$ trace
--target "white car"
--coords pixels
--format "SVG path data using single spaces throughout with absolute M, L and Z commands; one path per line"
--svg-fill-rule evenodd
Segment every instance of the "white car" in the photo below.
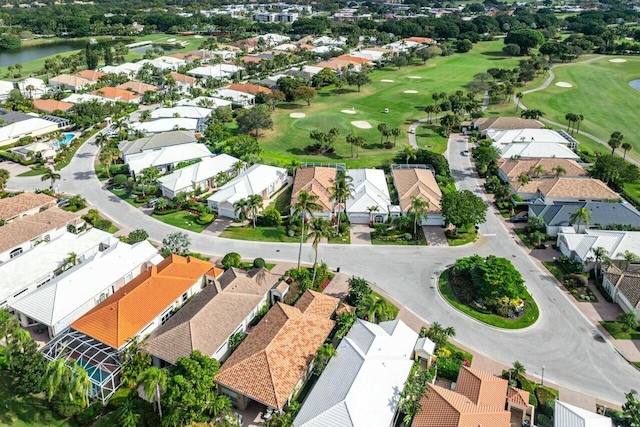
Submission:
M 469 152 L 468 150 L 464 150 L 459 153 L 463 156 L 467 157 L 469 156 Z

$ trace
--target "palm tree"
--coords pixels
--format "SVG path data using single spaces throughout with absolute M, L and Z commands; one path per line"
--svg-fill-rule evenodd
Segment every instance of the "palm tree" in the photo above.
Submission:
M 557 166 L 552 169 L 552 170 L 555 174 L 556 179 L 562 175 L 566 174 L 566 170 L 564 167 L 560 166 Z
M 529 176 L 523 173 L 519 175 L 517 179 L 521 186 L 523 186 L 530 182 Z
M 247 207 L 250 211 L 252 220 L 253 228 L 256 229 L 256 220 L 257 216 L 263 205 L 263 199 L 261 195 L 257 194 L 251 194 L 247 199 Z
M 516 99 L 516 109 L 515 111 L 517 112 L 519 107 L 520 107 L 521 100 L 523 99 L 524 95 L 525 94 L 521 92 L 517 92 L 515 95 Z
M 596 280 L 597 282 L 598 278 L 598 270 L 600 270 L 601 266 L 601 264 L 606 257 L 608 257 L 608 252 L 604 247 L 600 246 L 599 247 L 593 248 L 592 249 L 596 266 L 594 272 Z
M 577 126 L 575 129 L 576 132 L 579 133 L 580 125 L 580 123 L 584 120 L 584 116 L 581 114 L 576 114 L 574 120 L 577 125 Z
M 318 248 L 319 244 L 323 238 L 329 238 L 332 233 L 333 225 L 331 221 L 318 217 L 317 217 L 312 219 L 310 224 L 311 230 L 308 237 L 312 238 L 312 246 L 315 252 L 314 265 L 312 281 L 315 285 L 315 281 L 317 269 Z
M 70 376 L 70 371 L 66 364 L 65 359 L 60 358 L 52 361 L 47 364 L 43 379 L 43 383 L 47 392 L 47 396 L 49 401 L 59 392 L 62 392 L 67 389 L 71 379 Z
M 372 293 L 363 298 L 357 308 L 359 317 L 364 317 L 368 322 L 377 323 L 387 320 L 388 316 L 388 307 L 385 301 Z
M 116 412 L 116 416 L 118 423 L 119 427 L 136 427 L 140 424 L 141 415 L 137 407 L 137 402 L 132 398 L 128 398 L 120 403 Z
M 628 142 L 625 142 L 621 144 L 621 147 L 624 153 L 622 157 L 626 159 L 626 155 L 628 151 L 632 150 L 633 146 Z
M 424 109 L 425 113 L 429 114 L 428 115 L 428 122 L 430 123 L 432 122 L 431 117 L 435 110 L 435 106 L 433 105 L 427 105 Z
M 217 394 L 210 399 L 208 408 L 211 416 L 214 418 L 216 418 L 223 414 L 227 413 L 231 409 L 232 405 L 231 400 L 226 395 L 222 394 Z
M 576 115 L 573 113 L 567 113 L 565 116 L 565 118 L 568 122 L 568 124 L 566 132 L 569 132 L 572 124 L 576 119 Z
M 522 380 L 526 378 L 526 370 L 523 364 L 522 364 L 518 361 L 514 361 L 512 369 L 509 370 L 510 375 L 512 380 L 514 380 L 521 384 Z
M 148 110 L 144 110 L 140 115 L 140 122 L 146 122 L 150 120 L 151 120 L 151 112 Z
M 372 215 L 375 212 L 379 212 L 380 208 L 376 205 L 372 205 L 367 208 L 368 211 L 370 216 L 369 217 L 370 222 L 373 222 Z
M 532 119 L 536 120 L 545 115 L 546 114 L 542 111 L 537 109 L 529 109 L 521 112 L 521 117 L 528 119 Z
M 584 223 L 586 229 L 588 228 L 591 215 L 591 210 L 587 208 L 582 207 L 578 207 L 570 216 L 570 223 L 572 224 L 577 222 L 577 229 L 579 232 L 580 222 Z
M 74 252 L 70 252 L 66 258 L 64 260 L 64 266 L 67 267 L 72 267 L 78 264 L 78 257 L 76 253 Z
M 406 165 L 408 165 L 410 160 L 416 160 L 417 156 L 417 151 L 411 146 L 407 146 L 403 149 L 403 153 L 406 161 Z
M 346 211 L 346 201 L 353 195 L 355 190 L 351 180 L 353 180 L 351 176 L 347 175 L 343 172 L 340 172 L 335 181 L 333 186 L 329 188 L 331 195 L 331 200 L 337 208 L 336 236 L 339 232 L 341 217 L 341 205 Z
M 379 125 L 378 123 L 377 129 L 381 134 L 381 140 L 380 144 L 382 145 L 384 136 L 388 133 L 389 129 L 388 125 L 384 123 L 380 123 Z
M 396 145 L 397 137 L 401 134 L 401 130 L 398 128 L 392 128 L 391 131 L 391 135 L 395 136 L 394 137 L 394 146 Z
M 627 268 L 630 264 L 639 260 L 639 257 L 635 254 L 629 251 L 630 250 L 626 250 L 622 253 L 619 253 L 615 256 L 620 257 L 624 258 L 623 259 L 620 263 L 621 269 L 623 270 Z
M 628 332 L 630 330 L 635 330 L 638 326 L 638 320 L 634 312 L 630 310 L 630 312 L 621 313 L 619 316 L 619 320 L 623 323 L 623 328 L 622 328 L 624 332 Z
M 617 131 L 614 131 L 610 136 L 610 140 L 609 138 L 608 144 L 612 149 L 611 155 L 612 154 L 614 154 L 615 150 L 616 149 L 621 146 L 624 136 L 621 132 Z
M 302 190 L 298 193 L 296 202 L 291 205 L 291 215 L 294 217 L 301 217 L 301 232 L 300 243 L 297 267 L 299 271 L 300 268 L 302 245 L 304 241 L 304 229 L 306 217 L 308 215 L 313 218 L 313 212 L 321 210 L 323 208 L 317 203 L 318 197 L 310 194 L 306 191 Z
M 232 170 L 233 172 L 236 176 L 245 169 L 246 165 L 245 161 L 239 160 L 232 165 Z
M 46 170 L 46 171 L 41 177 L 41 181 L 43 182 L 49 180 L 50 180 L 51 184 L 50 185 L 50 189 L 53 189 L 54 182 L 61 179 L 61 175 L 53 170 L 53 169 L 50 168 Z
M 120 157 L 120 153 L 117 149 L 107 148 L 101 151 L 100 154 L 99 159 L 105 166 L 108 178 L 110 178 L 110 167 L 115 160 Z
M 546 170 L 545 170 L 544 166 L 539 164 L 533 168 L 532 169 L 533 174 L 537 177 L 540 177 L 541 175 L 546 174 Z
M 109 142 L 109 140 L 108 136 L 104 133 L 99 133 L 96 137 L 95 142 L 98 147 L 101 148 Z
M 234 210 L 234 214 L 243 222 L 248 218 L 248 213 L 250 209 L 249 207 L 249 203 L 248 199 L 240 199 L 233 203 Z
M 428 217 L 429 201 L 413 196 L 412 195 L 410 205 L 408 211 L 412 214 L 414 222 L 414 238 L 416 238 L 417 230 L 417 223 Z
M 139 379 L 139 381 L 142 385 L 147 398 L 150 398 L 152 403 L 155 401 L 157 403 L 157 407 L 160 418 L 162 420 L 161 394 L 166 388 L 167 377 L 165 371 L 153 366 L 148 368 L 144 371 Z
M 86 370 L 75 361 L 74 361 L 71 367 L 72 380 L 69 385 L 69 397 L 71 402 L 76 398 L 80 398 L 86 408 L 89 403 L 89 396 L 92 391 L 92 384 Z

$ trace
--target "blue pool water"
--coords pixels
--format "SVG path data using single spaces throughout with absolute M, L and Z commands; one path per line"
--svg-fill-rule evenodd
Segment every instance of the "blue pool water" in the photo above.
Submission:
M 99 387 L 96 386 L 95 383 L 101 383 L 110 376 L 109 372 L 104 371 L 95 366 L 81 358 L 77 359 L 77 364 L 86 370 L 88 375 L 94 383 L 93 387 L 93 392 L 92 394 L 96 395 L 99 391 Z
M 63 138 L 51 144 L 53 148 L 58 148 L 65 145 L 68 145 L 71 140 L 75 138 L 75 135 L 71 133 L 65 133 L 67 134 L 63 134 Z

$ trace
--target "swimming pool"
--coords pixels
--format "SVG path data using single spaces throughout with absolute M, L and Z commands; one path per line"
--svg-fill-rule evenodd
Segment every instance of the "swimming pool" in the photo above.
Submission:
M 75 362 L 80 366 L 86 370 L 89 377 L 93 383 L 92 388 L 92 395 L 96 395 L 100 390 L 100 387 L 96 384 L 102 384 L 104 380 L 109 379 L 110 373 L 102 370 L 96 366 L 93 365 L 87 361 L 80 358 Z
M 73 140 L 75 138 L 75 134 L 71 133 L 65 133 L 67 134 L 63 134 L 63 138 L 51 144 L 53 148 L 59 148 L 62 146 L 68 145 L 72 139 Z

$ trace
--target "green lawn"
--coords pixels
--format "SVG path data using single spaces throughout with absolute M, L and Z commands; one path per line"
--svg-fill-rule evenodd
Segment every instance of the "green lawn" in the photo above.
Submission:
M 390 241 L 377 239 L 372 237 L 370 242 L 374 245 L 400 245 L 405 246 L 409 245 L 413 246 L 418 245 L 422 245 L 424 246 L 428 244 L 423 234 L 419 241 L 412 240 L 408 241 L 406 240 Z
M 460 232 L 454 237 L 449 238 L 447 235 L 447 242 L 449 246 L 459 246 L 467 244 L 473 242 L 477 237 L 477 232 L 474 227 L 469 229 L 469 231 L 465 232 Z
M 640 340 L 640 331 L 634 331 L 624 332 L 622 328 L 623 328 L 623 324 L 621 322 L 611 321 L 600 321 L 601 325 L 616 339 L 621 339 L 628 340 L 626 339 Z
M 283 190 L 282 190 L 277 194 L 275 199 L 270 203 L 269 207 L 273 207 L 279 211 L 283 215 L 288 215 L 288 208 L 290 204 L 293 186 L 290 185 Z
M 146 203 L 147 202 L 140 203 L 136 201 L 136 199 L 135 195 L 130 195 L 125 189 L 109 188 L 109 191 L 120 198 L 133 206 L 137 208 L 145 205 Z
M 590 63 L 561 66 L 554 68 L 556 79 L 547 89 L 526 95 L 523 101 L 527 107 L 540 109 L 546 113 L 546 118 L 565 124 L 565 114 L 570 112 L 583 115 L 585 119 L 579 128 L 607 141 L 612 131 L 622 131 L 626 136 L 625 140 L 633 145 L 635 151 L 627 155 L 640 160 L 640 141 L 632 136 L 640 134 L 640 123 L 637 119 L 637 107 L 640 103 L 640 92 L 629 87 L 629 81 L 639 78 L 640 58 L 625 55 L 626 63 L 609 63 L 610 55 Z M 562 88 L 555 86 L 555 82 L 568 82 L 574 86 L 571 88 Z M 593 152 L 594 143 L 588 143 L 584 146 Z M 607 151 L 606 146 L 601 151 Z
M 556 263 L 548 261 L 543 261 L 542 263 L 557 280 L 561 282 L 564 280 L 564 274 L 556 264 Z
M 241 240 L 263 241 L 274 242 L 300 242 L 300 237 L 291 237 L 287 236 L 285 226 L 275 227 L 256 227 L 254 230 L 251 226 L 243 227 L 232 226 L 229 227 L 221 233 L 220 237 Z
M 640 369 L 640 362 L 632 362 L 633 365 Z
M 36 169 L 31 169 L 16 176 L 20 177 L 26 177 L 37 176 L 45 174 L 48 170 L 47 168 L 40 168 Z
M 151 216 L 155 219 L 162 222 L 167 224 L 194 232 L 199 233 L 206 229 L 210 224 L 203 225 L 199 224 L 195 221 L 199 216 L 186 211 L 178 211 L 178 212 L 162 215 L 152 214 Z
M 373 84 L 363 86 L 360 93 L 353 87 L 349 87 L 340 94 L 336 94 L 333 87 L 323 88 L 308 108 L 304 102 L 296 104 L 284 104 L 273 112 L 274 130 L 264 132 L 259 141 L 264 151 L 263 158 L 285 165 L 292 160 L 303 162 L 342 162 L 351 167 L 373 167 L 393 158 L 396 153 L 408 144 L 407 132 L 410 122 L 427 116 L 423 110 L 426 105 L 433 103 L 431 95 L 434 91 L 445 91 L 450 92 L 461 89 L 472 80 L 474 75 L 493 67 L 513 68 L 518 62 L 518 58 L 507 58 L 501 52 L 503 41 L 477 43 L 470 53 L 435 58 L 422 65 L 404 67 L 399 70 L 395 67 L 373 71 L 370 75 Z M 335 145 L 336 153 L 329 155 L 314 155 L 306 152 L 305 147 L 312 143 L 308 134 L 313 130 L 327 131 L 334 126 L 342 132 Z M 387 149 L 380 147 L 380 135 L 376 126 L 385 122 L 390 128 L 397 127 L 402 131 L 395 148 Z M 359 158 L 351 158 L 351 148 L 345 141 L 345 136 L 352 133 L 364 136 L 367 140 L 366 146 L 359 150 Z M 352 125 L 351 121 L 368 121 L 372 129 L 359 129 Z M 291 112 L 305 113 L 306 118 L 294 119 L 289 116 Z M 353 109 L 357 114 L 345 114 L 340 111 Z M 404 93 L 405 90 L 415 90 L 419 93 Z M 381 80 L 394 80 L 394 82 L 381 82 Z M 413 80 L 408 76 L 422 77 Z M 389 108 L 389 114 L 384 113 L 385 108 Z
M 517 319 L 510 319 L 495 315 L 482 313 L 458 301 L 449 283 L 449 270 L 445 270 L 440 277 L 439 282 L 439 289 L 441 294 L 450 305 L 467 315 L 468 315 L 483 323 L 496 327 L 507 329 L 521 329 L 533 325 L 537 320 L 539 316 L 539 309 L 532 297 L 525 299 L 525 311 L 524 315 Z
M 420 148 L 425 148 L 436 153 L 442 154 L 446 151 L 448 143 L 448 139 L 439 133 L 440 125 L 431 125 L 423 124 L 418 127 L 416 131 L 416 139 L 417 143 Z
M 0 426 L 24 427 L 57 426 L 62 427 L 75 425 L 65 420 L 56 417 L 50 410 L 47 402 L 43 396 L 36 396 L 20 397 L 15 394 L 13 387 L 13 379 L 8 372 L 0 371 Z

